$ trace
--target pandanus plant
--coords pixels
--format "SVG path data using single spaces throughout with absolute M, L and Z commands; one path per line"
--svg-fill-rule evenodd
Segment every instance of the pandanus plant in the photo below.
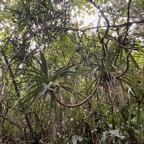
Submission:
M 40 59 L 34 57 L 34 61 L 35 62 L 26 64 L 26 68 L 22 69 L 21 69 L 24 73 L 23 72 L 22 78 L 26 78 L 27 84 L 26 88 L 21 94 L 20 98 L 17 100 L 15 105 L 19 105 L 20 108 L 25 111 L 31 108 L 37 101 L 38 100 L 43 97 L 44 98 L 46 98 L 46 96 L 51 96 L 51 101 L 54 100 L 54 97 L 52 97 L 51 92 L 54 91 L 56 86 L 59 86 L 59 84 L 55 82 L 58 78 L 63 77 L 72 73 L 73 72 L 69 70 L 75 65 L 69 64 L 67 65 L 62 67 L 55 71 L 51 71 L 53 70 L 49 69 L 48 64 L 44 55 L 41 51 L 40 53 Z

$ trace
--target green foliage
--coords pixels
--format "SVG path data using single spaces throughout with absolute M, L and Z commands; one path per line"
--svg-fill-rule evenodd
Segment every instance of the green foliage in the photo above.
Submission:
M 127 1 L 89 0 L 73 1 L 43 0 L 45 1 L 34 0 L 27 0 L 21 1 L 17 0 L 11 1 L 8 0 L 0 3 L 0 35 L 0 54 L 1 58 L 0 67 L 0 86 L 1 90 L 0 105 L 0 119 L 1 143 L 26 143 L 73 144 L 79 143 L 84 144 L 105 143 L 109 144 L 116 143 L 120 144 L 127 143 L 136 143 L 140 144 L 144 143 L 144 84 L 144 78 L 143 23 L 141 16 L 143 15 L 143 0 Z M 76 20 L 78 18 L 83 18 L 88 19 L 85 15 L 97 15 L 97 19 L 90 25 L 86 26 Z

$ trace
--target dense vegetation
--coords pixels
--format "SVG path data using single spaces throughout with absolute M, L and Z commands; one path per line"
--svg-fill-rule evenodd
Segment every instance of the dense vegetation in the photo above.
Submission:
M 0 65 L 0 88 L 1 92 L 0 99 L 0 143 L 13 144 L 87 144 L 144 144 L 144 49 L 144 24 L 144 0 L 60 0 L 2 0 L 0 6 L 0 56 L 1 60 Z M 95 16 L 95 21 L 87 25 L 81 20 L 86 19 L 85 15 Z

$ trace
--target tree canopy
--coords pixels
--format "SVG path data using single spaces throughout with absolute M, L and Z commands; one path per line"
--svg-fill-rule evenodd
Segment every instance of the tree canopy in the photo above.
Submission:
M 47 0 L 2 0 L 0 3 L 0 53 L 1 60 L 0 65 L 0 87 L 1 91 L 0 102 L 0 143 L 4 143 L 49 144 L 99 144 L 103 143 L 110 144 L 140 144 L 144 143 L 144 49 L 144 19 L 143 15 L 144 13 L 143 0 Z M 93 21 L 89 20 L 92 15 Z

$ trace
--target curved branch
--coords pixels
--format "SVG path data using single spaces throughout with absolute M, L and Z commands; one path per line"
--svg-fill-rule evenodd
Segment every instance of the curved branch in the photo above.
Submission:
M 127 63 L 126 70 L 125 68 L 124 72 L 117 76 L 116 77 L 116 78 L 120 78 L 121 77 L 128 71 L 129 67 L 129 56 L 131 52 L 133 49 L 128 52 L 126 57 Z
M 92 93 L 93 94 L 91 94 L 85 99 L 79 103 L 77 104 L 69 105 L 65 104 L 59 100 L 56 96 L 56 93 L 52 92 L 51 95 L 52 93 L 52 97 L 53 95 L 56 100 L 58 104 L 59 103 L 61 106 L 69 108 L 73 108 L 78 107 L 86 103 L 87 101 L 88 103 L 88 100 L 92 98 L 92 97 L 96 92 L 98 89 L 99 88 L 95 88 Z
M 35 36 L 42 31 L 47 30 L 53 30 L 51 29 L 58 30 L 73 31 L 85 32 L 93 29 L 101 28 L 104 27 L 102 28 L 107 28 L 108 26 L 99 26 L 88 28 L 83 29 L 79 29 L 71 27 L 56 27 L 48 26 L 44 26 L 40 28 L 33 32 L 34 33 L 29 36 L 23 39 L 23 41 L 29 40 L 31 38 Z M 109 26 L 109 28 L 126 27 L 124 26 L 135 24 L 133 23 L 138 24 L 143 24 L 144 22 L 144 18 L 143 20 L 130 22 L 126 23 L 128 22 L 122 24 Z M 106 32 L 105 30 L 105 33 L 103 37 L 104 38 L 105 38 L 108 32 L 108 28 Z
M 105 32 L 103 36 L 100 40 L 100 42 L 102 46 L 103 54 L 103 58 L 105 58 L 106 54 L 104 43 L 104 40 L 107 35 L 109 32 L 109 30 L 110 26 L 109 21 L 102 10 L 101 11 L 100 7 L 95 4 L 93 0 L 89 0 L 90 3 L 99 10 L 105 20 L 107 25 L 106 28 Z

